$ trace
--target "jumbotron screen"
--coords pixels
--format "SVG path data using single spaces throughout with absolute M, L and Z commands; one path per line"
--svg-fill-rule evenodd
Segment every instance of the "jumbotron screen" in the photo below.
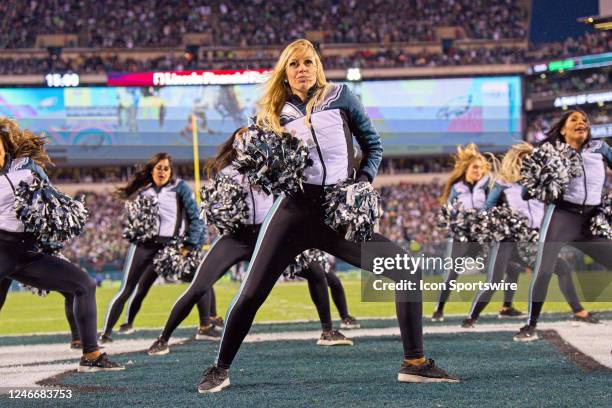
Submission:
M 211 85 L 205 86 L 37 88 L 0 88 L 0 115 L 16 118 L 22 125 L 36 132 L 45 132 L 50 141 L 50 150 L 55 157 L 72 164 L 90 163 L 114 163 L 145 159 L 155 152 L 168 151 L 179 159 L 189 160 L 192 153 L 192 135 L 191 118 L 195 115 L 201 154 L 208 157 L 238 127 L 244 126 L 255 111 L 255 105 L 262 89 L 261 85 Z M 522 137 L 521 124 L 521 89 L 519 76 L 347 82 L 361 100 L 383 139 L 386 155 L 415 155 L 445 153 L 455 149 L 456 144 L 476 142 L 485 150 L 502 150 Z

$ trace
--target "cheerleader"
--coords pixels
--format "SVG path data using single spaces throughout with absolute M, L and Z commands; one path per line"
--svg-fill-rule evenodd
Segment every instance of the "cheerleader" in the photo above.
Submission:
M 463 209 L 484 209 L 490 182 L 490 164 L 480 152 L 475 144 L 471 143 L 465 147 L 459 146 L 454 157 L 454 168 L 444 187 L 442 196 L 440 200 L 442 204 L 451 203 L 458 201 Z M 449 268 L 445 274 L 444 279 L 445 289 L 441 290 L 436 309 L 431 319 L 434 323 L 444 321 L 444 307 L 450 294 L 450 282 L 457 279 L 460 274 Z M 481 246 L 474 243 L 462 242 L 454 242 L 450 240 L 447 247 L 447 257 L 455 258 L 460 257 L 475 257 L 481 253 Z M 499 313 L 500 318 L 513 317 L 522 313 L 512 307 L 512 299 L 515 291 L 506 290 L 503 306 Z M 511 265 L 508 274 L 509 281 L 516 282 L 518 278 L 519 268 L 515 265 Z
M 284 49 L 267 82 L 259 106 L 257 125 L 277 133 L 292 132 L 308 146 L 313 166 L 306 169 L 304 191 L 277 198 L 262 225 L 247 274 L 227 314 L 218 356 L 215 363 L 205 371 L 197 389 L 201 393 L 219 392 L 229 385 L 229 368 L 242 342 L 249 331 L 257 311 L 268 296 L 279 276 L 295 256 L 308 248 L 317 248 L 356 266 L 372 270 L 372 263 L 362 264 L 362 255 L 369 259 L 376 257 L 393 257 L 406 252 L 379 234 L 374 234 L 372 241 L 386 243 L 375 248 L 346 240 L 324 223 L 325 188 L 346 180 L 356 169 L 358 181 L 371 182 L 375 176 L 382 157 L 381 141 L 362 104 L 347 86 L 327 83 L 321 62 L 312 44 L 306 40 L 297 40 Z M 417 290 L 411 302 L 395 302 L 404 348 L 404 359 L 398 375 L 398 381 L 420 382 L 429 381 L 459 381 L 425 358 L 422 343 L 422 309 L 421 294 Z M 364 156 L 360 163 L 353 163 L 353 135 L 357 139 Z M 418 271 L 412 275 L 399 273 L 391 278 L 410 280 L 416 285 L 422 274 Z
M 591 139 L 590 124 L 587 114 L 578 108 L 567 111 L 550 129 L 542 143 L 565 143 L 579 154 L 582 167 L 582 175 L 571 178 L 562 196 L 555 204 L 547 204 L 540 232 L 540 242 L 529 293 L 529 315 L 527 323 L 514 337 L 514 341 L 533 341 L 538 339 L 536 328 L 539 316 L 546 297 L 548 286 L 560 252 L 564 245 L 569 244 L 582 251 L 607 268 L 612 269 L 612 246 L 609 239 L 594 236 L 590 229 L 591 218 L 602 201 L 602 195 L 605 182 L 606 166 L 612 167 L 612 149 L 603 141 L 595 141 Z
M 504 203 L 515 212 L 528 220 L 530 228 L 539 229 L 541 225 L 544 213 L 544 203 L 535 199 L 526 200 L 522 198 L 522 188 L 518 183 L 521 177 L 520 171 L 523 158 L 527 155 L 532 153 L 533 147 L 527 143 L 520 143 L 512 147 L 505 155 L 502 161 L 499 178 L 495 183 L 488 195 L 485 208 L 489 209 Z M 517 242 L 495 242 L 492 246 L 489 256 L 487 268 L 487 282 L 492 283 L 500 283 L 510 263 L 519 264 L 526 268 L 531 266 L 519 256 Z M 564 259 L 558 258 L 555 268 L 555 273 L 557 274 L 561 291 L 573 311 L 575 320 L 593 323 L 597 322 L 596 318 L 583 309 L 578 298 L 571 276 L 571 267 Z M 463 328 L 473 327 L 480 314 L 488 304 L 495 291 L 491 290 L 482 290 L 477 293 L 472 303 L 468 317 L 462 323 Z
M 79 335 L 73 311 L 74 303 L 74 296 L 72 293 L 64 292 L 60 292 L 64 298 L 64 310 L 69 325 L 71 336 L 70 349 L 82 349 L 82 344 Z M 11 286 L 12 280 L 10 279 L 4 279 L 0 281 L 0 312 L 2 309 L 4 304 L 9 290 Z M 32 288 L 40 293 L 40 289 Z M 43 295 L 47 293 L 45 291 Z
M 16 122 L 0 116 L 0 280 L 11 279 L 40 289 L 71 293 L 74 297 L 74 314 L 82 345 L 82 356 L 78 368 L 78 372 L 112 371 L 125 369 L 120 364 L 110 361 L 106 353 L 100 353 L 96 338 L 96 302 L 95 298 L 96 282 L 85 271 L 68 261 L 40 251 L 36 238 L 31 234 L 24 231 L 24 224 L 17 218 L 14 208 L 16 198 L 15 193 L 20 182 L 31 183 L 35 177 L 48 182 L 43 166 L 52 163 L 44 148 L 44 139 L 26 130 L 21 130 Z
M 239 174 L 232 165 L 237 153 L 233 146 L 235 138 L 240 137 L 246 129 L 240 128 L 220 147 L 216 158 L 205 165 L 208 176 L 220 173 L 231 177 L 247 192 L 248 220 L 234 232 L 226 232 L 220 235 L 214 240 L 196 272 L 195 276 L 187 289 L 175 303 L 161 334 L 148 350 L 148 355 L 163 355 L 169 353 L 168 341 L 176 328 L 189 314 L 196 302 L 233 266 L 245 261 L 249 261 L 256 247 L 257 237 L 262 223 L 273 203 L 273 197 L 251 186 L 247 177 Z M 317 345 L 352 345 L 352 341 L 337 331 L 333 331 L 324 269 L 313 262 L 303 273 L 302 277 L 307 279 L 311 296 L 317 308 L 322 325 L 323 332 Z
M 124 276 L 120 290 L 110 302 L 107 313 L 103 333 L 100 339 L 102 343 L 112 342 L 112 330 L 120 316 L 126 302 L 136 289 L 136 292 L 130 303 L 127 323 L 121 326 L 121 332 L 131 333 L 133 321 L 141 306 L 143 300 L 158 276 L 154 269 L 153 262 L 154 257 L 171 239 L 186 234 L 185 244 L 180 253 L 185 256 L 190 251 L 200 248 L 204 239 L 204 223 L 199 217 L 199 212 L 193 193 L 185 181 L 174 178 L 172 159 L 168 153 L 158 153 L 149 160 L 144 167 L 136 172 L 126 186 L 118 189 L 118 197 L 127 200 L 137 194 L 157 197 L 159 205 L 159 228 L 154 238 L 141 243 L 130 245 L 123 271 Z M 205 306 L 202 302 L 200 312 L 202 316 L 205 312 Z

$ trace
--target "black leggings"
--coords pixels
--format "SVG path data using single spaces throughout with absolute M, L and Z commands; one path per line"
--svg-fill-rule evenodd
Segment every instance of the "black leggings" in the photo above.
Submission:
M 340 280 L 337 276 L 334 271 L 329 271 L 325 276 L 330 290 L 333 301 L 337 309 L 341 319 L 345 319 L 349 317 L 346 296 L 342 284 Z
M 528 324 L 536 326 L 541 310 L 546 298 L 548 286 L 551 278 L 560 252 L 563 246 L 568 244 L 582 251 L 607 268 L 612 270 L 612 241 L 602 238 L 593 236 L 590 232 L 589 227 L 590 221 L 595 209 L 586 209 L 582 214 L 562 208 L 558 208 L 553 205 L 548 205 L 546 210 L 541 232 L 540 243 L 529 294 L 529 317 Z
M 328 283 L 325 271 L 322 265 L 318 262 L 313 262 L 309 264 L 308 268 L 301 271 L 297 275 L 307 280 L 310 295 L 312 300 L 316 307 L 322 327 L 322 331 L 331 331 L 333 327 L 332 323 L 329 299 L 328 290 Z
M 64 297 L 64 304 L 65 314 L 70 328 L 71 336 L 72 341 L 80 341 L 80 337 L 73 310 L 74 306 L 74 296 L 72 293 L 64 292 L 60 292 Z M 2 309 L 12 282 L 12 279 L 8 278 L 0 280 L 0 310 Z
M 14 233 L 0 231 L 0 280 L 9 278 L 34 287 L 47 290 L 73 294 L 74 298 L 72 303 L 74 316 L 83 346 L 83 353 L 98 351 L 96 327 L 97 322 L 95 293 L 96 289 L 96 281 L 83 270 L 70 262 L 51 255 L 42 253 L 38 251 L 34 240 L 26 234 Z
M 384 246 L 363 245 L 346 240 L 323 222 L 324 218 L 323 207 L 324 199 L 322 187 L 306 185 L 305 192 L 288 197 L 279 197 L 269 212 L 260 232 L 249 269 L 237 295 L 229 307 L 216 364 L 220 367 L 229 368 L 242 342 L 249 331 L 257 311 L 268 296 L 282 272 L 295 256 L 307 249 L 317 248 L 358 267 L 372 271 L 373 266 L 371 261 L 362 262 L 362 249 L 367 260 L 376 257 L 394 257 L 398 254 L 408 253 L 379 234 L 374 234 L 372 241 L 385 243 Z M 419 358 L 423 356 L 422 338 L 422 309 L 421 294 L 417 293 L 418 302 L 395 302 L 406 358 Z M 413 275 L 393 276 L 394 280 L 407 279 L 418 283 L 421 275 L 419 271 Z
M 154 242 L 150 242 L 136 245 L 134 244 L 130 245 L 126 261 L 124 267 L 124 276 L 120 290 L 110 302 L 104 327 L 104 335 L 110 335 L 122 312 L 125 304 L 136 288 L 136 291 L 129 303 L 127 315 L 127 323 L 132 325 L 146 295 L 158 277 L 153 266 L 153 258 L 169 239 L 163 238 L 159 238 Z M 198 308 L 200 312 L 201 320 L 205 319 L 206 311 L 204 307 L 205 298 L 202 301 Z
M 518 253 L 517 244 L 514 242 L 493 243 L 490 253 L 487 268 L 487 283 L 500 283 L 505 273 L 507 276 L 506 282 L 514 283 L 517 282 L 516 276 L 508 276 L 507 271 L 510 264 L 518 264 L 525 268 L 530 266 L 522 260 Z M 560 257 L 556 262 L 555 271 L 558 277 L 559 285 L 561 291 L 574 313 L 583 310 L 577 295 L 571 276 L 572 271 L 570 265 Z M 476 295 L 473 301 L 468 317 L 474 319 L 478 319 L 481 313 L 489 303 L 496 290 L 481 290 Z
M 448 244 L 446 257 L 449 257 L 453 259 L 460 257 L 475 257 L 482 253 L 482 247 L 478 244 L 470 242 L 456 242 L 450 241 Z M 456 279 L 461 275 L 454 270 L 448 269 L 445 274 L 444 279 L 444 289 L 440 291 L 439 298 L 436 311 L 442 313 L 450 295 L 450 282 Z M 520 266 L 515 263 L 511 263 L 506 271 L 507 278 L 507 282 L 517 282 L 520 271 Z M 511 306 L 515 290 L 507 289 L 504 294 L 504 306 Z
M 210 302 L 209 311 L 209 316 L 218 316 L 216 304 L 216 296 L 215 292 L 214 287 L 210 287 L 212 288 L 208 291 L 209 295 Z
M 221 235 L 214 241 L 205 257 L 200 265 L 192 282 L 188 288 L 175 303 L 161 335 L 162 339 L 168 341 L 174 331 L 178 326 L 189 314 L 196 302 L 209 292 L 215 282 L 219 279 L 234 265 L 250 259 L 253 253 L 259 231 L 259 225 L 244 226 L 233 235 Z M 318 312 L 324 330 L 331 330 L 332 326 L 324 269 L 319 265 L 314 263 L 301 276 L 308 280 L 309 290 Z

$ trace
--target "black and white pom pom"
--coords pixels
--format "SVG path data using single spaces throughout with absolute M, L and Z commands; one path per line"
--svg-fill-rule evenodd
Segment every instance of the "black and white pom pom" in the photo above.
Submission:
M 246 201 L 247 195 L 240 184 L 239 184 L 231 177 L 226 175 L 220 174 L 215 179 L 211 185 L 203 187 L 200 192 L 201 202 L 201 209 L 204 213 L 207 224 L 211 223 L 220 231 L 234 232 L 248 220 L 248 206 Z
M 337 184 L 326 188 L 325 195 L 325 223 L 333 229 L 343 235 L 345 239 L 356 242 L 362 242 L 371 239 L 376 224 L 383 213 L 379 194 L 369 182 L 360 182 L 356 183 L 351 179 L 347 179 Z
M 173 239 L 166 244 L 155 256 L 153 260 L 154 269 L 157 274 L 165 278 L 178 279 L 185 281 L 190 281 L 193 277 L 203 257 L 203 253 L 200 249 L 192 250 L 185 256 L 181 255 L 180 250 L 183 245 L 183 240 L 179 239 Z
M 288 278 L 293 279 L 300 275 L 304 271 L 310 268 L 310 264 L 316 262 L 321 265 L 327 274 L 331 269 L 331 265 L 327 256 L 323 251 L 316 249 L 311 249 L 306 251 L 305 251 L 296 257 L 292 263 L 288 266 L 284 273 Z
M 157 197 L 149 195 L 140 195 L 135 200 L 125 202 L 126 216 L 124 226 L 123 237 L 132 243 L 142 243 L 155 237 L 159 229 L 159 205 Z
M 602 237 L 612 241 L 612 194 L 607 194 L 602 200 L 601 204 L 598 207 L 596 213 L 592 217 L 590 223 L 590 231 L 595 236 Z
M 24 225 L 24 230 L 35 235 L 39 244 L 46 249 L 55 250 L 61 248 L 63 243 L 80 234 L 83 230 L 88 217 L 88 212 L 84 205 L 82 199 L 74 199 L 58 191 L 46 181 L 35 177 L 30 184 L 24 181 L 20 182 L 15 192 L 15 199 L 14 208 L 18 217 Z
M 257 186 L 269 194 L 291 193 L 302 190 L 305 169 L 313 163 L 308 157 L 308 149 L 304 142 L 288 133 L 278 134 L 274 132 L 265 130 L 253 124 L 248 127 L 248 131 L 240 138 L 235 139 L 234 146 L 237 156 L 233 163 L 234 167 L 242 174 L 246 174 L 251 184 Z
M 442 206 L 441 211 L 438 217 L 438 227 L 447 233 L 447 235 L 455 241 L 462 242 L 478 242 L 480 238 L 480 228 L 481 230 L 479 210 L 475 209 L 467 209 L 463 208 L 459 201 L 452 203 L 448 203 Z
M 20 284 L 20 286 L 26 290 L 32 291 L 30 292 L 34 295 L 36 295 L 42 297 L 46 297 L 50 292 L 50 291 L 42 289 L 37 288 L 29 285 L 24 284 Z
M 530 227 L 528 219 L 514 211 L 507 206 L 503 205 L 492 208 L 481 213 L 479 237 L 479 243 L 502 242 L 516 242 L 519 256 L 526 262 L 531 265 L 535 261 L 535 257 L 537 253 L 537 244 L 539 237 L 539 233 L 537 229 Z
M 571 178 L 578 177 L 582 175 L 581 159 L 577 152 L 568 145 L 557 141 L 555 144 L 550 143 L 546 143 L 534 149 L 533 153 L 525 157 L 522 164 L 520 184 L 525 187 L 530 196 L 546 203 L 553 203 L 562 196 Z

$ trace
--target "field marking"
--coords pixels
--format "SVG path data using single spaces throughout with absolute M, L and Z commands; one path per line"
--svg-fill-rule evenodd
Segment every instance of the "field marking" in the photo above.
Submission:
M 0 388 L 5 387 L 40 387 L 36 384 L 45 379 L 76 368 L 80 355 L 79 351 L 70 350 L 67 343 L 0 347 Z M 541 323 L 538 328 L 544 330 L 555 330 L 561 338 L 584 354 L 589 356 L 604 366 L 612 369 L 612 355 L 610 354 L 612 334 L 612 321 L 607 320 L 598 325 L 583 325 L 576 327 L 569 321 Z M 439 334 L 493 332 L 509 332 L 508 341 L 511 341 L 510 333 L 518 331 L 521 321 L 502 323 L 482 324 L 472 328 L 461 328 L 458 324 L 452 325 L 445 324 L 424 326 L 424 334 Z M 251 343 L 277 341 L 310 340 L 314 341 L 320 337 L 320 331 L 312 330 L 308 331 L 291 331 L 272 333 L 255 333 L 247 336 L 244 342 Z M 149 339 L 120 339 L 105 345 L 105 351 L 112 355 L 145 351 L 155 341 L 153 336 Z M 396 336 L 400 335 L 398 326 L 389 328 L 363 329 L 344 331 L 348 336 L 354 338 Z M 187 341 L 187 336 L 171 339 L 171 346 Z M 119 357 L 120 362 L 129 364 L 125 357 Z

